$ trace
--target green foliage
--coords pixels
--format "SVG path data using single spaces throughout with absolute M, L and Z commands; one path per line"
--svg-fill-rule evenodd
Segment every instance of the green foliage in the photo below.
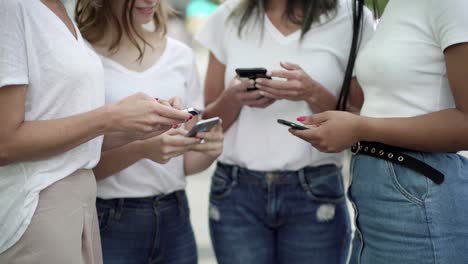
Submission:
M 389 0 L 378 0 L 376 1 L 377 3 L 377 7 L 379 11 L 380 15 L 382 13 L 388 1 Z M 373 8 L 373 3 L 374 1 L 370 0 L 366 0 L 366 5 L 368 5 L 371 10 L 375 10 Z

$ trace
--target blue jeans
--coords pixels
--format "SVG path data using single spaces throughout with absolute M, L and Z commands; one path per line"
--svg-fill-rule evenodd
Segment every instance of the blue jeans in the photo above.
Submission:
M 197 263 L 197 253 L 194 235 L 190 221 L 188 202 L 184 190 L 173 193 L 149 198 L 136 198 L 114 199 L 109 200 L 97 199 L 97 206 L 102 245 L 104 264 L 146 264 L 150 263 L 167 264 L 192 264 Z
M 434 183 L 426 177 L 414 171 L 393 163 L 368 156 L 360 155 L 354 156 L 351 163 L 352 183 L 349 194 L 357 210 L 357 230 L 353 245 L 352 264 L 385 264 L 396 263 L 441 264 L 468 264 L 468 160 L 458 154 L 442 153 L 435 154 L 414 152 L 404 152 L 426 163 L 442 172 L 445 176 L 445 182 L 440 185 Z
M 345 200 L 341 170 L 333 165 L 306 168 L 298 171 L 268 172 L 251 171 L 240 167 L 227 165 L 218 163 L 212 182 L 210 196 L 210 228 L 212 241 L 216 256 L 219 264 L 274 264 L 278 263 L 299 264 L 315 263 L 324 264 L 338 264 L 345 263 L 348 253 L 350 238 L 350 229 L 348 212 Z

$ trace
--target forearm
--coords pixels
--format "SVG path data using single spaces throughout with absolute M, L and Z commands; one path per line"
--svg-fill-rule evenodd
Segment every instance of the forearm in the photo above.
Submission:
M 322 89 L 317 89 L 313 96 L 310 97 L 305 100 L 309 106 L 309 107 L 313 113 L 319 113 L 331 110 L 335 110 L 337 102 L 337 98 L 330 92 L 324 88 L 320 88 Z
M 362 129 L 359 134 L 361 135 L 361 140 L 378 142 L 419 151 L 434 152 L 454 152 L 468 149 L 468 114 L 462 112 L 456 109 L 450 109 L 416 117 L 408 118 L 361 118 L 362 123 L 361 125 Z
M 109 113 L 107 108 L 103 107 L 94 111 L 81 114 L 65 118 L 43 121 L 35 121 L 25 122 L 9 133 L 0 136 L 0 165 L 5 165 L 25 161 L 44 159 L 70 150 L 92 139 L 105 133 L 109 130 Z
M 238 117 L 242 107 L 233 97 L 235 95 L 231 95 L 225 90 L 216 100 L 212 102 L 207 105 L 203 115 L 204 118 L 220 117 L 223 121 L 222 124 L 224 132 L 236 121 Z
M 203 171 L 210 167 L 212 163 L 217 159 L 199 152 L 195 152 L 191 151 L 193 152 L 189 152 L 184 155 L 184 167 L 185 175 L 192 175 Z
M 100 161 L 94 169 L 95 176 L 98 181 L 106 178 L 127 168 L 140 160 L 144 158 L 141 148 L 141 141 L 136 141 L 126 145 L 106 151 L 102 152 Z

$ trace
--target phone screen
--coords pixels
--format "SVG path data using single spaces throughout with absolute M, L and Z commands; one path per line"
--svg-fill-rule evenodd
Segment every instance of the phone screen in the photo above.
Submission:
M 202 132 L 206 132 L 210 130 L 216 125 L 220 122 L 220 121 L 219 117 L 215 117 L 213 118 L 199 121 L 185 136 L 188 137 L 192 137 L 196 136 L 197 133 Z

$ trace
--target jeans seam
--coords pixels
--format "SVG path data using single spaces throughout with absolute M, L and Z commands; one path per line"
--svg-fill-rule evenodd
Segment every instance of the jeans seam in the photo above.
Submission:
M 405 199 L 411 203 L 412 203 L 421 207 L 424 207 L 424 200 L 419 199 L 413 195 L 408 192 L 399 182 L 395 171 L 393 167 L 393 163 L 389 162 L 390 161 L 385 161 L 387 169 L 389 173 L 395 188 Z

